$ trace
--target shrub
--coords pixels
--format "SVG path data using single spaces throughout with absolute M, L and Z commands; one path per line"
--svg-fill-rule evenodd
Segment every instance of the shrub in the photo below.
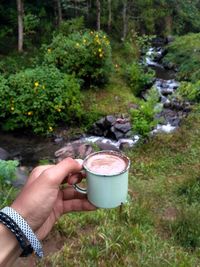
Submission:
M 12 200 L 12 194 L 14 190 L 14 189 L 11 184 L 12 179 L 14 179 L 16 174 L 16 169 L 18 165 L 18 161 L 14 160 L 16 161 L 9 160 L 9 161 L 0 160 L 0 208 L 6 205 L 9 205 Z
M 56 125 L 61 121 L 67 122 L 76 120 L 82 115 L 80 88 L 79 84 L 71 75 L 64 74 L 54 67 L 38 67 L 34 69 L 27 69 L 9 77 L 7 81 L 0 75 L 0 107 L 1 125 L 4 130 L 13 130 L 19 128 L 30 128 L 35 133 L 40 133 L 51 132 Z
M 171 62 L 176 66 L 177 66 L 179 71 L 178 74 L 178 78 L 181 80 L 191 81 L 196 82 L 194 81 L 200 80 L 200 71 L 199 67 L 200 61 L 200 33 L 196 34 L 192 33 L 184 36 L 177 37 L 174 42 L 171 43 L 168 48 L 168 53 L 166 57 L 163 59 L 167 62 Z
M 200 100 L 200 81 L 195 82 L 197 83 L 182 82 L 176 93 L 178 94 L 176 95 L 183 97 L 183 98 L 193 102 L 199 102 Z
M 150 84 L 152 84 L 155 74 L 153 70 L 147 70 L 149 71 L 145 72 L 142 66 L 136 62 L 134 62 L 130 65 L 128 65 L 126 72 L 126 76 L 128 83 L 130 86 L 135 96 L 139 96 L 141 92 L 142 91 L 147 88 Z
M 73 33 L 66 37 L 62 34 L 58 34 L 58 35 L 54 37 L 52 43 L 47 47 L 45 47 L 46 51 L 44 58 L 44 62 L 49 65 L 50 64 L 54 65 L 63 72 L 70 74 L 75 74 L 77 78 L 84 80 L 84 84 L 95 85 L 103 84 L 107 82 L 112 68 L 111 59 L 111 50 L 110 43 L 106 35 L 102 32 L 90 32 L 88 31 L 82 34 L 80 33 Z
M 66 21 L 62 21 L 60 25 L 59 26 L 58 32 L 61 33 L 66 36 L 72 33 L 79 32 L 83 31 L 84 27 L 84 18 L 82 17 L 77 17 L 79 18 L 74 18 Z
M 152 88 L 149 92 L 147 97 L 147 101 L 141 101 L 140 105 L 138 109 L 131 109 L 130 114 L 131 114 L 131 118 L 132 128 L 134 133 L 139 134 L 144 137 L 147 137 L 152 129 L 157 125 L 159 119 L 155 119 L 155 115 L 159 112 L 161 111 L 161 107 L 158 103 L 159 99 L 159 95 L 156 89 Z

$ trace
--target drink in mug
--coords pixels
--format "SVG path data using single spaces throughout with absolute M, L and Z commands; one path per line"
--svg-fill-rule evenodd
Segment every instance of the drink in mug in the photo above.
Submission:
M 93 153 L 86 157 L 83 162 L 83 166 L 86 172 L 87 189 L 83 189 L 76 185 L 74 186 L 76 190 L 82 193 L 87 193 L 88 199 L 91 203 L 97 207 L 104 208 L 113 208 L 118 206 L 126 202 L 128 190 L 128 173 L 130 165 L 130 159 L 123 154 L 119 152 L 108 150 Z

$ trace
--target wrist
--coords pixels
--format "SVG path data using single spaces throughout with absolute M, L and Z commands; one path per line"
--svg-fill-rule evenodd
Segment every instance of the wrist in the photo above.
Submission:
M 7 227 L 0 223 L 0 249 L 1 247 L 0 254 L 0 266 L 10 266 L 21 253 L 22 251 L 16 238 L 13 234 Z
M 6 207 L 1 210 L 0 215 L 0 219 L 15 235 L 15 236 L 19 242 L 21 247 L 27 256 L 27 252 L 30 252 L 29 248 L 27 251 L 27 246 L 30 246 L 35 252 L 38 257 L 43 257 L 42 245 L 27 222 L 18 212 L 11 207 Z

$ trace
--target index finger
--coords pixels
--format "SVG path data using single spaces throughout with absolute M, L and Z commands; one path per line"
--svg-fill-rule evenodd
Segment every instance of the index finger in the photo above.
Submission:
M 58 186 L 60 185 L 65 178 L 69 176 L 69 174 L 72 174 L 80 172 L 82 169 L 82 165 L 78 162 L 75 160 L 71 158 L 65 158 L 60 162 L 52 167 L 51 167 L 43 171 L 40 176 L 44 176 L 46 180 L 52 183 L 53 185 Z

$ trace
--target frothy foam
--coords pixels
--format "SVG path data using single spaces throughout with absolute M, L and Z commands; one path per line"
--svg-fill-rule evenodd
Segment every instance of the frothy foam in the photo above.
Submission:
M 92 172 L 102 175 L 114 175 L 120 173 L 126 169 L 127 165 L 127 164 L 123 158 L 116 156 L 117 155 L 102 153 L 104 154 L 97 154 L 92 156 L 88 158 L 85 164 L 86 167 Z

